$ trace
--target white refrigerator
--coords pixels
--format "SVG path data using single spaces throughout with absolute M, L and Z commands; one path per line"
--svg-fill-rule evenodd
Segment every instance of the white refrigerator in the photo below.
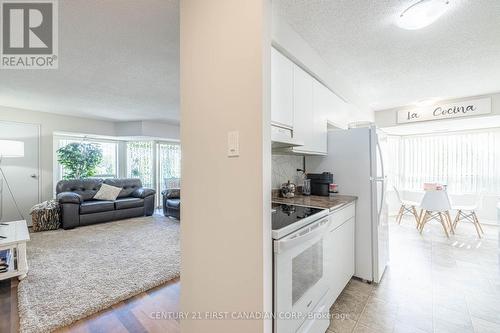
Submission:
M 356 211 L 356 219 L 355 276 L 365 280 L 380 283 L 389 259 L 388 209 L 386 202 L 386 195 L 387 183 L 384 171 L 384 164 L 383 149 L 384 141 L 383 137 L 378 135 L 376 127 L 371 127 L 332 131 L 328 132 L 328 155 L 323 157 L 315 156 L 306 157 L 306 171 L 312 173 L 331 172 L 334 176 L 334 182 L 338 184 L 339 194 L 357 196 Z

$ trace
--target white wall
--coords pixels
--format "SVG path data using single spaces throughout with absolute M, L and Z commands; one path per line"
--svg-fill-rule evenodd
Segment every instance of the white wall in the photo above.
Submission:
M 169 141 L 180 141 L 180 126 L 176 124 L 169 123 L 158 121 L 130 121 L 128 122 L 115 122 L 115 128 L 116 136 L 129 137 L 145 137 L 156 138 Z
M 42 200 L 47 200 L 53 197 L 53 132 L 60 131 L 84 133 L 90 133 L 100 135 L 114 135 L 114 123 L 109 121 L 95 120 L 76 117 L 71 117 L 41 112 L 16 109 L 0 106 L 0 120 L 35 124 L 39 124 L 41 129 L 40 147 L 40 166 L 41 170 L 40 181 Z
M 181 274 L 182 278 L 181 311 L 189 313 L 201 311 L 201 320 L 181 320 L 181 332 L 253 333 L 271 332 L 271 322 L 267 320 L 210 320 L 204 316 L 206 311 L 251 312 L 272 312 L 271 178 L 270 107 L 270 0 L 227 0 L 207 1 L 186 0 L 180 2 L 181 42 L 181 137 L 183 158 L 182 169 L 181 254 Z M 228 131 L 239 131 L 240 151 L 239 157 L 227 157 Z
M 40 125 L 41 138 L 40 139 L 40 165 L 41 173 L 40 177 L 41 195 L 41 200 L 47 200 L 53 197 L 54 185 L 53 175 L 54 165 L 54 132 L 76 133 L 109 137 L 115 137 L 119 136 L 130 137 L 136 136 L 145 137 L 149 132 L 151 137 L 160 138 L 166 140 L 171 140 L 178 141 L 180 137 L 179 130 L 179 126 L 162 122 L 132 122 L 139 125 L 140 129 L 137 133 L 133 131 L 133 126 L 127 127 L 123 126 L 121 122 L 116 122 L 86 118 L 66 116 L 37 111 L 26 110 L 0 106 L 0 121 L 6 121 L 36 124 Z
M 160 138 L 167 140 L 180 141 L 180 126 L 175 124 L 166 123 L 149 121 L 143 121 L 142 124 L 143 136 L 148 136 Z

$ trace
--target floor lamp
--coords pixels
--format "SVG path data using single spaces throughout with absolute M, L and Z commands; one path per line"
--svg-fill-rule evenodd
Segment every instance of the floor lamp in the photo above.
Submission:
M 11 158 L 24 157 L 24 142 L 20 141 L 8 140 L 0 140 L 0 171 L 2 178 L 5 182 L 16 209 L 22 219 L 25 219 L 23 215 L 14 196 L 7 178 L 1 165 L 2 160 L 4 157 Z M 3 185 L 0 194 L 0 222 L 3 218 Z

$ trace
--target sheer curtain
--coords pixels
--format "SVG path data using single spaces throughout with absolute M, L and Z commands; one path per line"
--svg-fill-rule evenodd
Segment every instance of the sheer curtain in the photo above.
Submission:
M 134 141 L 132 142 L 127 142 L 127 177 L 134 178 L 140 178 L 143 186 L 149 188 L 157 188 L 154 186 L 153 167 L 153 146 L 154 142 L 150 141 Z
M 421 190 L 423 182 L 438 182 L 447 184 L 450 192 L 463 194 L 484 192 L 494 194 L 500 194 L 500 129 L 414 136 L 388 137 L 388 152 L 390 160 L 389 174 L 394 185 L 402 190 Z
M 180 188 L 181 166 L 181 153 L 180 144 L 158 143 L 159 169 L 159 175 L 162 186 L 161 190 L 169 188 Z

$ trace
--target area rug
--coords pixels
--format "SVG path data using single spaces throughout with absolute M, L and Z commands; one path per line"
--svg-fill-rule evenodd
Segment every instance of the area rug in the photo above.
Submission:
M 58 230 L 31 234 L 31 240 L 28 244 L 27 251 L 29 270 L 28 276 L 18 286 L 18 305 L 20 321 L 20 332 L 27 333 L 50 332 L 159 285 L 179 276 L 180 265 L 179 222 L 158 216 L 131 219 L 77 228 L 72 230 Z

